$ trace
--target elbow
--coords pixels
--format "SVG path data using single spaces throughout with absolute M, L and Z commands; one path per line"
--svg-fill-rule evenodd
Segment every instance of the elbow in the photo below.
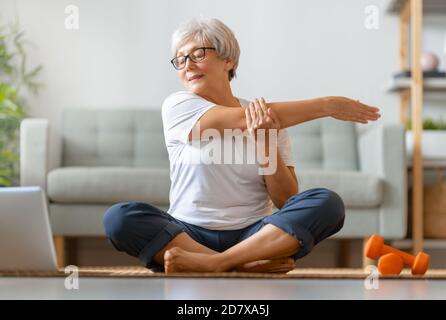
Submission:
M 294 189 L 289 192 L 290 193 L 284 194 L 284 196 L 283 197 L 276 199 L 273 200 L 273 204 L 274 204 L 276 208 L 280 210 L 290 198 L 297 194 L 298 192 L 297 187 L 294 193 Z
M 287 201 L 288 200 L 283 200 L 277 201 L 277 200 L 273 202 L 276 208 L 280 210 L 284 206 Z
M 296 180 L 296 183 L 291 186 L 287 194 L 285 195 L 285 199 L 284 203 L 288 201 L 289 199 L 290 198 L 295 195 L 298 194 L 299 190 L 298 192 L 298 184 Z

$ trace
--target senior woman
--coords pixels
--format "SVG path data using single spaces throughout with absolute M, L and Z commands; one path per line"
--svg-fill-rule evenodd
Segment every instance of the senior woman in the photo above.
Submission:
M 344 222 L 344 205 L 342 199 L 334 192 L 325 188 L 310 189 L 300 193 L 286 128 L 310 120 L 330 116 L 340 120 L 365 123 L 379 119 L 379 109 L 345 97 L 324 97 L 308 100 L 270 103 L 261 98 L 248 102 L 233 95 L 230 82 L 236 75 L 240 51 L 238 43 L 232 31 L 218 19 L 195 19 L 183 25 L 172 36 L 173 64 L 185 89 L 167 97 L 161 107 L 165 139 L 169 156 L 171 185 L 169 210 L 165 212 L 150 204 L 141 202 L 127 202 L 115 204 L 106 211 L 103 221 L 107 237 L 116 249 L 138 257 L 145 267 L 172 272 L 196 271 L 211 272 L 226 271 L 287 272 L 293 269 L 295 260 L 306 256 L 315 245 L 340 230 Z M 209 141 L 203 138 L 211 133 L 223 135 L 238 130 L 242 137 L 242 148 L 235 146 L 236 156 L 246 149 L 255 154 L 256 162 L 230 163 L 213 163 L 190 160 L 195 156 L 209 157 Z M 274 160 L 273 172 L 261 171 Z M 273 203 L 278 210 L 272 214 Z

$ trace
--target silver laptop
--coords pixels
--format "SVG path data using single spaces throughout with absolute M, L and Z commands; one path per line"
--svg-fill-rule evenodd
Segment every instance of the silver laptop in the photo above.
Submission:
M 4 188 L 0 188 L 0 270 L 29 271 L 57 271 L 57 265 L 54 245 L 49 220 L 47 205 L 47 201 L 44 193 L 40 187 L 8 187 Z

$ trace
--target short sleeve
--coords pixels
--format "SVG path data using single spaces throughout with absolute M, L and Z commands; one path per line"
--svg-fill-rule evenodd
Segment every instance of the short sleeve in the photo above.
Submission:
M 278 140 L 278 148 L 281 156 L 286 166 L 291 166 L 295 167 L 295 164 L 292 157 L 292 153 L 291 144 L 288 132 L 286 129 L 281 129 L 280 131 L 279 129 Z
M 181 91 L 170 95 L 164 101 L 162 107 L 162 113 L 163 127 L 166 145 L 167 146 L 180 143 L 187 144 L 189 134 L 196 123 L 203 114 L 210 109 L 215 106 L 215 104 L 191 92 L 185 91 Z

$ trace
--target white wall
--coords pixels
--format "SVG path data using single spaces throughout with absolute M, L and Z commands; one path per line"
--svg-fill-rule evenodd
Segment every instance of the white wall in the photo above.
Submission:
M 270 101 L 296 100 L 328 95 L 342 95 L 352 97 L 382 108 L 382 122 L 398 122 L 398 96 L 386 92 L 386 87 L 394 71 L 398 69 L 398 17 L 386 14 L 388 0 L 311 0 L 247 0 L 239 1 L 171 0 L 131 1 L 113 0 L 0 0 L 1 17 L 9 19 L 17 12 L 28 37 L 36 46 L 32 50 L 31 64 L 41 63 L 45 67 L 40 77 L 46 87 L 37 98 L 30 100 L 32 115 L 50 119 L 52 126 L 52 144 L 51 167 L 57 164 L 57 137 L 61 109 L 68 107 L 92 107 L 99 108 L 126 107 L 159 108 L 165 96 L 182 88 L 170 63 L 170 35 L 181 22 L 196 16 L 217 17 L 226 23 L 238 37 L 242 51 L 238 76 L 232 83 L 234 94 L 248 99 L 263 96 Z M 65 30 L 65 7 L 70 4 L 78 5 L 80 12 L 80 29 L 76 31 Z M 380 10 L 380 29 L 368 30 L 364 27 L 365 9 L 367 5 L 376 5 Z

